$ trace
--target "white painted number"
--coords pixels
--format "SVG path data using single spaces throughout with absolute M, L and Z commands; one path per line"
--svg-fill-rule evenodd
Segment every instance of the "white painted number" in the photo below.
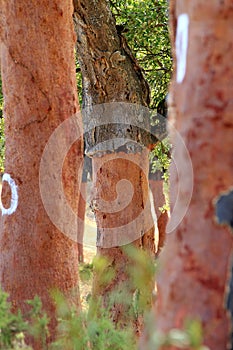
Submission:
M 18 205 L 18 198 L 17 187 L 14 180 L 13 180 L 9 174 L 6 173 L 3 175 L 2 182 L 6 181 L 9 185 L 11 189 L 11 205 L 10 207 L 6 209 L 3 205 L 1 201 L 0 202 L 1 207 L 2 215 L 9 215 L 13 214 L 16 210 Z
M 182 83 L 183 80 L 185 76 L 186 70 L 186 64 L 188 45 L 188 40 L 189 22 L 189 18 L 187 14 L 181 14 L 178 18 L 177 28 L 176 39 L 176 47 L 177 67 L 177 83 Z

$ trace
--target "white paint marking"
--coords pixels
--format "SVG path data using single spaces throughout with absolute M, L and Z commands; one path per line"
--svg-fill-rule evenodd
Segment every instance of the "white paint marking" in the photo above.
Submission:
M 186 64 L 188 45 L 189 20 L 189 18 L 187 14 L 181 14 L 178 18 L 176 37 L 176 47 L 177 67 L 177 83 L 182 83 L 186 73 Z
M 1 209 L 2 213 L 2 215 L 9 215 L 13 214 L 16 210 L 18 205 L 18 198 L 17 187 L 14 180 L 13 180 L 9 174 L 6 173 L 3 175 L 2 182 L 6 181 L 9 185 L 11 189 L 11 205 L 10 207 L 6 209 L 3 205 L 1 201 L 0 202 Z

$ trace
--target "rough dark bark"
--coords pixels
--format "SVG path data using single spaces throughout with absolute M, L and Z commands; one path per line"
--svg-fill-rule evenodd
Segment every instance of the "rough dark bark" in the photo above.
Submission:
M 48 1 L 37 1 L 33 0 L 20 2 L 2 0 L 0 4 L 1 12 L 1 72 L 3 84 L 6 143 L 6 155 L 5 170 L 11 177 L 17 186 L 18 200 L 18 205 L 15 212 L 10 215 L 3 215 L 2 220 L 0 242 L 1 253 L 0 260 L 1 287 L 9 293 L 14 309 L 20 308 L 24 314 L 28 309 L 28 305 L 24 301 L 37 295 L 42 299 L 43 308 L 51 319 L 50 330 L 53 337 L 55 324 L 54 306 L 50 295 L 51 289 L 58 289 L 65 294 L 79 307 L 78 274 L 78 257 L 77 244 L 61 233 L 50 220 L 45 210 L 40 196 L 39 179 L 39 169 L 42 153 L 49 138 L 53 132 L 63 121 L 76 113 L 78 107 L 76 89 L 74 51 L 75 35 L 73 29 L 72 17 L 73 9 L 71 1 L 54 0 Z M 70 151 L 63 168 L 64 189 L 68 200 L 77 212 L 78 186 L 78 170 L 82 155 L 81 144 L 76 144 Z M 3 195 L 2 200 L 5 208 L 9 208 L 11 195 L 7 182 L 3 182 Z M 37 344 L 34 348 L 41 349 L 41 345 Z M 59 206 L 58 202 L 53 206 Z
M 93 110 L 93 105 L 111 102 L 125 102 L 136 103 L 143 106 L 148 106 L 149 102 L 149 87 L 143 76 L 140 68 L 132 55 L 125 38 L 117 32 L 116 25 L 110 10 L 109 5 L 106 1 L 74 1 L 74 18 L 77 35 L 77 46 L 78 58 L 81 68 L 83 80 L 83 95 L 84 123 L 87 129 L 93 118 L 91 111 Z M 141 129 L 132 125 L 130 130 L 124 125 L 119 124 L 115 125 L 112 124 L 94 128 L 95 130 L 85 135 L 86 148 L 86 152 L 92 156 L 96 154 L 95 146 L 108 139 L 115 139 L 116 137 L 129 138 L 138 143 L 140 139 L 147 145 L 150 139 L 150 135 L 143 130 L 150 125 L 148 116 L 147 114 L 138 116 Z M 117 151 L 118 147 L 107 150 L 111 152 Z M 94 118 L 99 118 L 96 114 Z
M 232 30 L 233 8 L 232 1 L 225 2 L 217 1 L 205 2 L 198 0 L 190 2 L 179 0 L 172 2 L 172 20 L 173 30 L 175 34 L 177 20 L 182 13 L 186 13 L 189 17 L 188 44 L 186 72 L 182 81 L 178 82 L 176 73 L 173 78 L 171 93 L 173 104 L 168 117 L 173 120 L 178 131 L 182 135 L 191 158 L 194 172 L 194 184 L 192 198 L 188 211 L 180 224 L 168 238 L 167 243 L 161 258 L 161 267 L 158 279 L 158 302 L 156 308 L 157 330 L 167 332 L 173 328 L 184 329 L 186 320 L 195 318 L 199 319 L 202 325 L 204 334 L 204 343 L 212 350 L 226 349 L 229 336 L 229 320 L 226 313 L 225 298 L 229 259 L 232 247 L 232 239 L 226 227 L 217 225 L 214 216 L 214 201 L 223 192 L 228 190 L 232 184 L 233 167 L 232 138 L 233 125 L 232 120 L 232 100 L 231 87 L 233 78 L 232 59 L 232 49 L 233 43 Z M 172 207 L 174 203 L 173 196 L 179 181 L 179 190 L 184 198 L 190 190 L 188 165 L 188 161 L 182 155 L 181 149 L 175 162 L 176 166 L 183 170 L 181 178 L 177 178 L 175 172 L 172 173 L 171 191 Z M 172 142 L 174 147 L 178 147 L 176 137 L 172 134 Z M 176 346 L 167 346 L 162 349 L 176 349 Z M 175 65 L 178 72 L 180 62 Z M 183 206 L 181 201 L 178 206 Z
M 117 33 L 116 25 L 107 1 L 80 1 L 74 0 L 74 6 L 75 10 L 74 17 L 76 23 L 78 56 L 83 74 L 83 93 L 84 97 L 83 106 L 85 108 L 94 104 L 116 101 L 127 101 L 133 103 L 140 103 L 143 105 L 147 105 L 149 101 L 149 93 L 148 86 L 136 61 L 133 57 L 124 37 Z M 84 79 L 88 75 L 89 80 Z
M 126 267 L 129 263 L 129 259 L 118 243 L 113 244 L 115 237 L 111 237 L 109 244 L 109 235 L 105 232 L 105 228 L 116 228 L 120 236 L 123 227 L 131 220 L 139 215 L 148 195 L 148 155 L 146 150 L 142 151 L 142 146 L 152 142 L 144 131 L 145 127 L 149 128 L 149 122 L 148 113 L 133 117 L 138 118 L 137 123 L 132 119 L 128 126 L 121 123 L 109 123 L 108 119 L 103 120 L 104 126 L 95 128 L 86 136 L 87 152 L 93 156 L 94 184 L 96 192 L 92 202 L 95 213 L 98 229 L 98 255 L 106 257 L 109 261 L 108 268 L 116 267 L 116 275 L 112 283 L 106 286 L 101 285 L 98 274 L 94 279 L 94 295 L 102 296 L 103 304 L 107 306 L 109 295 L 115 288 L 119 290 L 127 279 Z M 116 26 L 107 1 L 103 0 L 94 1 L 90 0 L 86 1 L 74 1 L 75 10 L 74 14 L 77 36 L 77 50 L 83 78 L 83 93 L 84 123 L 88 128 L 93 119 L 93 105 L 114 102 L 127 102 L 147 107 L 149 100 L 149 89 L 140 69 L 132 55 L 123 36 L 117 33 Z M 116 201 L 116 183 L 121 179 L 129 180 L 133 186 L 135 200 L 124 210 L 112 213 L 99 209 L 102 199 L 110 203 Z M 150 207 L 147 207 L 146 212 L 143 216 L 140 230 L 135 227 L 135 232 L 128 232 L 135 246 L 140 248 L 144 246 L 154 255 L 154 230 L 152 226 L 147 233 L 144 228 L 151 219 Z M 114 321 L 125 324 L 126 320 L 127 310 L 120 304 L 115 303 L 112 313 Z M 118 136 L 122 140 L 105 144 L 102 141 L 116 139 Z M 102 113 L 96 113 L 97 123 L 101 122 Z M 134 291 L 128 286 L 129 295 L 132 301 Z M 131 152 L 127 147 L 131 143 Z M 135 166 L 139 160 L 140 166 Z M 134 166 L 134 172 L 129 166 Z M 145 170 L 146 177 L 142 177 Z M 122 194 L 125 188 L 121 187 Z M 138 127 L 130 124 L 140 125 Z

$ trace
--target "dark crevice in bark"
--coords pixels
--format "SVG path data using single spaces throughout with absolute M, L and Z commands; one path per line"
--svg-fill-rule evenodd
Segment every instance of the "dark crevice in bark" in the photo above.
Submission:
M 12 51 L 9 47 L 8 51 L 9 55 L 10 56 L 12 60 L 15 64 L 16 65 L 21 67 L 27 71 L 31 77 L 31 81 L 36 84 L 36 85 L 38 89 L 45 98 L 47 100 L 48 104 L 48 110 L 51 110 L 51 104 L 47 93 L 40 87 L 38 83 L 38 79 L 36 78 L 32 72 L 27 66 L 27 65 L 22 62 L 21 63 L 21 59 L 17 59 L 12 52 Z
M 44 118 L 40 120 L 38 119 L 33 120 L 29 122 L 28 122 L 22 126 L 19 127 L 18 130 L 24 130 L 29 127 L 30 127 L 35 124 L 40 124 L 44 122 L 49 116 L 49 112 Z

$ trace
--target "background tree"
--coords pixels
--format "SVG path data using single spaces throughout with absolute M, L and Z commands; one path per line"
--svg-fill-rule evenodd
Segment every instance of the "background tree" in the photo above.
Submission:
M 171 57 L 169 36 L 168 29 L 168 6 L 167 1 L 160 0 L 155 3 L 149 0 L 145 1 L 128 1 L 123 0 L 119 1 L 110 1 L 110 5 L 112 12 L 117 24 L 116 26 L 118 33 L 126 38 L 132 52 L 132 56 L 137 58 L 137 61 L 142 69 L 144 75 L 149 83 L 151 99 L 149 107 L 154 108 L 158 107 L 158 111 L 161 115 L 161 101 L 167 93 L 168 85 L 170 80 L 171 70 Z M 166 209 L 161 213 L 161 209 L 165 204 L 165 198 L 163 192 L 163 181 L 156 180 L 156 181 L 151 180 L 150 185 L 154 199 L 154 204 L 158 222 L 160 241 L 159 245 L 162 247 L 164 242 L 166 225 L 168 216 Z M 169 157 L 166 156 L 168 150 L 164 151 L 167 147 L 159 144 L 155 149 L 153 153 L 157 160 L 154 164 L 153 168 L 153 172 L 163 169 L 167 169 L 169 165 Z M 81 200 L 80 211 L 80 216 L 83 216 L 83 204 Z M 80 82 L 81 76 L 78 71 L 78 81 Z M 155 121 L 153 117 L 150 123 L 154 124 Z M 82 244 L 79 244 L 80 252 L 82 249 Z M 151 178 L 157 176 L 152 174 Z M 150 11 L 153 6 L 154 11 Z M 155 110 L 154 116 L 157 114 Z
M 4 208 L 8 209 L 15 205 L 14 210 L 4 211 L 2 217 L 0 242 L 1 256 L 0 260 L 1 286 L 9 293 L 12 304 L 15 310 L 19 308 L 25 313 L 29 306 L 25 304 L 25 300 L 31 299 L 37 294 L 42 299 L 43 307 L 51 318 L 51 330 L 53 334 L 55 324 L 54 307 L 50 294 L 51 290 L 57 288 L 79 307 L 78 274 L 78 258 L 77 245 L 56 228 L 46 213 L 40 196 L 39 179 L 39 169 L 42 153 L 51 134 L 62 122 L 76 113 L 78 106 L 76 92 L 74 53 L 74 33 L 72 19 L 73 6 L 71 1 L 53 0 L 49 2 L 45 1 L 29 1 L 19 2 L 2 0 L 0 4 L 1 12 L 1 72 L 4 96 L 4 107 L 6 142 L 6 158 L 5 165 L 6 179 L 10 177 L 11 191 L 6 181 L 3 182 L 3 192 L 2 199 Z M 81 144 L 76 144 L 71 149 L 63 167 L 63 184 L 67 198 L 77 213 L 79 167 L 82 156 Z M 54 202 L 54 208 L 62 211 L 61 204 Z M 35 348 L 42 349 L 38 343 Z M 53 165 L 48 163 L 48 170 Z M 70 131 L 66 131 L 68 139 Z M 18 202 L 15 194 L 13 188 L 18 196 Z
M 214 203 L 217 197 L 232 186 L 232 105 L 231 86 L 233 78 L 232 59 L 232 51 L 228 49 L 233 43 L 231 26 L 233 15 L 233 8 L 231 2 L 205 2 L 198 0 L 188 2 L 176 0 L 171 2 L 172 26 L 172 32 L 177 44 L 176 50 L 178 59 L 171 90 L 170 116 L 182 137 L 189 152 L 193 166 L 194 178 L 192 198 L 188 211 L 181 223 L 168 238 L 161 260 L 161 267 L 158 282 L 158 301 L 156 309 L 156 322 L 158 331 L 167 332 L 173 328 L 184 329 L 187 320 L 194 319 L 200 320 L 204 336 L 204 343 L 211 349 L 226 349 L 229 333 L 229 321 L 226 314 L 225 297 L 229 257 L 232 246 L 232 239 L 226 227 L 218 225 L 215 220 Z M 178 143 L 178 139 L 173 133 L 172 143 L 177 151 L 175 155 L 176 166 L 180 171 L 179 179 L 173 167 L 171 177 L 171 205 L 174 206 L 174 196 L 179 182 L 181 198 L 185 198 L 190 190 L 190 175 L 188 164 L 188 159 L 183 157 L 183 153 Z M 178 204 L 181 209 L 183 204 L 181 200 Z M 171 345 L 162 348 L 173 349 Z M 187 52 L 184 50 L 187 43 Z
M 133 151 L 127 151 L 127 142 L 116 146 L 110 146 L 106 149 L 101 149 L 106 140 L 116 139 L 120 134 L 125 139 L 130 138 L 134 141 L 144 137 L 145 144 L 151 143 L 139 129 L 129 125 L 127 130 L 127 125 L 109 123 L 106 119 L 103 127 L 96 127 L 86 136 L 87 152 L 93 156 L 93 178 L 95 193 L 93 203 L 97 224 L 97 237 L 98 255 L 107 261 L 105 268 L 95 275 L 93 291 L 95 297 L 102 296 L 102 304 L 106 307 L 112 306 L 111 313 L 114 321 L 123 325 L 127 325 L 130 317 L 129 309 L 132 308 L 135 289 L 129 283 L 127 267 L 131 260 L 119 243 L 108 246 L 109 237 L 105 232 L 105 228 L 112 227 L 121 232 L 123 226 L 130 222 L 143 210 L 148 197 L 148 150 L 141 151 L 141 146 L 137 145 Z M 88 127 L 91 122 L 91 118 L 98 118 L 98 113 L 92 113 L 95 105 L 113 102 L 129 102 L 148 107 L 149 101 L 149 88 L 136 61 L 132 55 L 124 37 L 118 31 L 107 1 L 103 0 L 91 1 L 74 1 L 75 11 L 74 15 L 77 35 L 77 49 L 83 80 L 83 106 L 84 122 Z M 132 201 L 125 210 L 115 213 L 99 210 L 101 199 L 111 202 L 116 198 L 116 183 L 122 179 L 127 179 L 132 183 L 134 190 L 134 196 Z M 143 248 L 154 255 L 154 230 L 152 225 L 150 230 L 145 230 L 151 217 L 150 207 L 146 209 L 142 219 L 141 224 L 131 233 L 133 245 L 138 248 Z M 110 300 L 110 293 L 117 290 L 123 297 L 125 303 Z M 153 286 L 153 276 L 147 285 L 149 297 L 147 301 L 150 305 L 151 299 L 151 290 Z M 101 275 L 113 277 L 105 284 L 101 279 Z M 149 119 L 144 119 L 142 125 L 149 125 Z M 136 328 L 141 328 L 137 323 Z M 98 155 L 98 149 L 102 153 Z M 110 238 L 114 242 L 115 237 Z M 136 166 L 137 162 L 141 166 Z

